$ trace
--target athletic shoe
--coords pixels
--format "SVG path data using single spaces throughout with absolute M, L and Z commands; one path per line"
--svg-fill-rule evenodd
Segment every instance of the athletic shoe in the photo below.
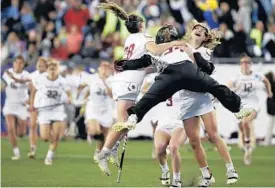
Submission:
M 170 188 L 177 187 L 181 187 L 182 185 L 180 180 L 175 180 L 173 179 L 171 184 L 170 187 Z
M 215 179 L 211 173 L 211 176 L 208 178 L 201 177 L 201 178 L 198 183 L 198 187 L 208 187 L 215 183 Z
M 45 165 L 52 165 L 52 159 L 50 159 L 46 158 L 44 162 Z
M 245 146 L 244 149 L 244 164 L 246 165 L 250 165 L 252 162 L 251 156 L 252 154 L 252 147 L 250 146 Z
M 20 159 L 20 155 L 15 155 L 10 158 L 13 160 L 19 160 Z
M 32 152 L 29 152 L 27 156 L 32 159 L 34 159 L 36 155 L 35 151 L 30 151 Z
M 98 163 L 98 157 L 99 151 L 95 151 L 93 158 L 94 162 L 97 163 Z
M 98 165 L 101 171 L 108 176 L 112 175 L 111 174 L 111 173 L 108 167 L 108 161 L 107 163 L 108 157 L 109 156 L 105 155 L 107 154 L 101 151 L 98 155 L 97 160 L 98 158 Z
M 230 185 L 235 184 L 238 180 L 238 174 L 235 170 L 234 168 L 233 170 L 231 170 L 227 171 L 226 176 L 227 174 L 227 184 Z
M 247 107 L 243 104 L 241 104 L 241 107 L 239 112 L 237 113 L 235 113 L 235 117 L 238 119 L 242 119 L 249 116 L 254 110 L 253 108 Z
M 125 129 L 132 130 L 134 129 L 137 123 L 137 116 L 134 114 L 133 114 L 129 116 L 127 121 L 125 122 L 119 122 L 113 125 L 112 128 L 113 130 L 117 132 L 121 131 Z
M 168 171 L 164 172 L 163 171 L 161 178 L 159 178 L 161 181 L 162 185 L 169 185 L 170 183 L 170 172 Z
M 112 149 L 109 157 L 108 160 L 111 164 L 117 167 L 119 167 L 118 151 L 118 149 L 119 143 L 116 143 Z

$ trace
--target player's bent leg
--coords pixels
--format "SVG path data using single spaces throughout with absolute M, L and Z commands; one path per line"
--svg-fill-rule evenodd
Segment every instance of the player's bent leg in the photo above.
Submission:
M 98 155 L 98 165 L 102 172 L 109 176 L 111 173 L 108 167 L 108 159 L 111 153 L 113 147 L 116 143 L 118 141 L 122 138 L 121 137 L 128 133 L 128 131 L 126 130 L 120 131 L 118 132 L 111 130 L 108 134 L 103 147 L 99 154 Z
M 89 119 L 87 123 L 87 133 L 91 140 L 95 140 L 96 142 L 96 149 L 93 156 L 93 160 L 94 160 L 96 164 L 98 162 L 97 157 L 98 154 L 101 150 L 103 146 L 104 140 L 104 136 L 102 132 L 101 131 L 99 123 L 96 119 Z
M 184 126 L 187 137 L 188 135 L 189 141 L 190 143 L 195 155 L 197 161 L 200 167 L 201 173 L 202 171 L 202 178 L 199 179 L 198 185 L 200 187 L 206 187 L 211 186 L 214 182 L 215 184 L 215 180 L 208 166 L 206 159 L 206 155 L 203 147 L 201 143 L 200 134 L 200 119 L 197 117 L 192 117 L 192 118 L 185 120 L 184 121 Z
M 13 149 L 14 156 L 11 157 L 12 160 L 19 160 L 20 158 L 20 153 L 19 149 L 17 145 L 16 132 L 15 124 L 16 120 L 16 117 L 13 115 L 9 114 L 8 113 L 5 117 L 6 122 L 8 131 L 8 137 Z
M 160 129 L 158 130 L 156 130 L 154 138 L 154 143 L 156 151 L 156 156 L 161 168 L 162 173 L 160 178 L 162 185 L 170 185 L 170 173 L 167 161 L 166 149 L 169 143 L 171 137 L 170 134 Z
M 207 133 L 209 137 L 211 142 L 216 146 L 219 153 L 223 159 L 224 160 L 227 171 L 226 176 L 227 174 L 227 184 L 232 185 L 230 184 L 235 184 L 238 180 L 238 175 L 233 165 L 233 163 L 227 146 L 223 139 L 222 139 L 218 133 L 217 123 L 216 118 L 215 111 L 212 111 L 212 112 L 202 115 L 201 117 L 204 123 L 205 128 Z
M 31 158 L 35 158 L 36 152 L 37 136 L 37 115 L 38 115 L 36 110 L 30 113 L 31 116 L 30 119 L 29 139 L 30 147 L 30 152 L 28 153 L 28 157 Z
M 176 127 L 172 134 L 169 144 L 172 159 L 173 177 L 170 188 L 171 187 L 180 187 L 182 186 L 181 181 L 181 175 L 180 171 L 181 167 L 181 156 L 179 150 L 180 146 L 186 141 L 187 137 L 183 128 L 178 127 L 177 129 Z
M 254 109 L 252 113 L 247 117 L 242 120 L 241 124 L 243 132 L 244 142 L 244 164 L 246 165 L 250 165 L 252 162 L 252 154 L 251 137 L 251 128 L 253 120 L 256 118 L 257 114 L 257 113 Z

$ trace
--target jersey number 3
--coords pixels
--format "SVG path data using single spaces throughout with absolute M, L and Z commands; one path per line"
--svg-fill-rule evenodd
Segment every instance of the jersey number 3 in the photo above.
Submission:
M 127 59 L 130 59 L 133 54 L 134 48 L 135 48 L 135 44 L 134 43 L 130 45 L 124 48 L 126 49 L 124 50 L 127 55 Z

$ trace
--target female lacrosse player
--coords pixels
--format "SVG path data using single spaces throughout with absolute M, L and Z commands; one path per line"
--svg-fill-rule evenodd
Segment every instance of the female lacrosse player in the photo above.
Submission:
M 157 158 L 161 167 L 162 173 L 160 180 L 163 185 L 169 185 L 171 183 L 171 187 L 181 187 L 181 156 L 179 150 L 181 145 L 186 141 L 187 137 L 183 128 L 183 123 L 179 120 L 177 120 L 177 116 L 179 109 L 179 101 L 180 99 L 178 91 L 168 100 L 157 105 L 158 106 L 164 106 L 165 110 L 163 115 L 161 113 L 157 121 L 157 125 L 154 136 L 154 142 L 156 153 Z M 169 145 L 169 149 L 172 161 L 173 179 L 170 183 L 170 174 L 167 162 L 167 149 Z M 169 113 L 169 115 L 166 114 Z
M 227 184 L 231 184 L 236 183 L 238 179 L 238 175 L 235 170 L 229 153 L 226 145 L 218 133 L 216 117 L 212 102 L 208 94 L 206 93 L 199 93 L 193 92 L 186 90 L 181 90 L 180 93 L 181 98 L 180 113 L 180 119 L 183 120 L 185 130 L 188 137 L 201 171 L 202 173 L 202 178 L 199 183 L 199 186 L 209 186 L 216 181 L 215 180 L 210 171 L 207 162 L 205 153 L 203 147 L 201 143 L 200 132 L 200 116 L 203 121 L 205 129 L 208 135 L 210 140 L 217 148 L 221 156 L 226 164 L 227 172 Z M 205 33 L 209 30 L 207 25 L 199 23 L 194 20 L 188 26 L 186 35 L 186 39 L 190 44 L 189 51 L 195 51 L 200 53 L 205 60 L 210 60 L 211 49 L 213 49 L 217 44 L 215 40 L 203 43 L 205 39 Z M 213 39 L 218 37 L 218 31 L 212 30 L 211 33 L 213 35 Z M 192 53 L 189 53 L 192 59 Z
M 52 165 L 53 156 L 58 144 L 59 140 L 60 131 L 62 131 L 62 127 L 65 122 L 66 116 L 64 105 L 65 103 L 69 102 L 70 92 L 69 94 L 68 88 L 65 81 L 63 77 L 59 75 L 59 62 L 53 59 L 49 59 L 47 62 L 47 74 L 41 75 L 33 84 L 31 103 L 38 111 L 38 121 L 40 128 L 40 132 L 41 138 L 45 141 L 50 141 L 49 149 L 46 156 L 45 161 L 45 165 Z
M 257 72 L 252 71 L 251 67 L 252 63 L 251 58 L 246 55 L 240 58 L 240 66 L 241 70 L 239 74 L 234 77 L 228 84 L 242 99 L 244 101 L 250 106 L 253 110 L 252 114 L 240 121 L 239 126 L 242 134 L 241 138 L 244 144 L 244 164 L 248 165 L 251 164 L 251 156 L 252 152 L 251 141 L 251 129 L 253 129 L 253 121 L 257 116 L 258 111 L 259 113 L 259 101 L 258 90 L 259 92 L 261 82 L 263 82 L 266 88 L 267 93 L 269 98 L 273 96 L 270 83 L 266 77 Z
M 166 44 L 156 45 L 153 38 L 144 33 L 145 27 L 144 22 L 142 18 L 138 16 L 133 14 L 129 15 L 122 9 L 116 4 L 112 2 L 105 3 L 100 3 L 100 7 L 106 10 L 110 10 L 114 12 L 119 18 L 125 21 L 125 25 L 127 29 L 131 34 L 127 38 L 124 45 L 124 50 L 125 52 L 124 59 L 135 59 L 139 58 L 147 52 L 158 55 L 164 52 L 171 47 L 185 44 L 181 41 L 175 41 Z M 125 121 L 128 116 L 126 110 L 134 105 L 140 90 L 141 85 L 143 81 L 145 74 L 145 70 L 130 70 L 115 74 L 113 80 L 112 85 L 112 89 L 113 97 L 117 102 L 117 122 Z M 106 139 L 103 149 L 105 152 L 110 153 L 111 149 L 116 151 L 119 144 L 117 143 L 114 148 L 108 144 L 114 140 L 118 141 L 124 135 L 118 134 L 115 132 L 110 132 Z M 105 173 L 110 174 L 109 171 Z
M 101 150 L 104 143 L 104 139 L 108 132 L 109 127 L 112 125 L 113 121 L 112 108 L 110 108 L 110 101 L 112 94 L 110 87 L 109 88 L 110 83 L 108 83 L 108 78 L 110 75 L 110 71 L 107 69 L 110 69 L 110 65 L 107 61 L 102 61 L 98 69 L 98 73 L 94 74 L 90 76 L 89 80 L 87 80 L 87 84 L 89 87 L 89 91 L 87 95 L 86 95 L 88 99 L 86 107 L 85 117 L 87 128 L 87 132 L 89 136 L 93 139 L 97 140 L 97 144 L 96 149 L 94 156 L 95 163 L 97 161 L 97 155 Z
M 220 84 L 204 72 L 198 70 L 197 66 L 192 63 L 192 60 L 186 52 L 179 48 L 175 47 L 165 52 L 159 57 L 154 58 L 149 55 L 144 55 L 141 59 L 121 61 L 116 64 L 116 70 L 119 71 L 136 69 L 149 66 L 152 63 L 160 73 L 156 80 L 149 90 L 134 107 L 129 108 L 127 111 L 130 116 L 126 122 L 118 122 L 111 128 L 118 133 L 116 133 L 117 137 L 108 142 L 108 148 L 111 148 L 119 137 L 129 130 L 133 129 L 138 122 L 142 120 L 143 116 L 155 105 L 167 99 L 177 91 L 184 89 L 200 92 L 208 92 L 212 94 L 227 108 L 233 112 L 239 112 L 235 115 L 239 118 L 245 117 L 251 113 L 251 109 L 244 107 L 241 103 L 240 97 L 233 92 L 227 87 Z M 161 28 L 158 33 L 156 39 L 157 44 L 173 41 L 179 38 L 178 32 L 173 26 L 169 25 Z M 207 71 L 213 71 L 213 68 L 209 62 L 203 59 L 199 52 L 193 54 L 197 64 Z M 109 170 L 105 162 L 104 162 L 108 155 L 109 151 L 106 149 L 101 152 L 99 159 L 103 159 L 98 164 L 101 169 L 107 174 L 109 174 Z M 205 42 L 213 40 L 209 32 L 207 32 Z
M 32 105 L 31 107 L 30 105 L 30 123 L 29 136 L 30 148 L 30 152 L 28 153 L 28 157 L 30 158 L 34 158 L 36 154 L 37 135 L 37 112 Z M 44 57 L 40 57 L 37 62 L 36 67 L 37 70 L 32 73 L 31 74 L 32 83 L 36 81 L 42 75 L 46 74 L 47 65 L 47 61 Z
M 13 63 L 13 67 L 7 70 L 3 75 L 3 80 L 5 81 L 6 87 L 5 86 L 6 99 L 5 104 L 3 110 L 3 114 L 4 114 L 7 126 L 9 140 L 13 148 L 14 156 L 10 159 L 15 160 L 20 159 L 20 153 L 17 142 L 16 137 L 17 136 L 23 137 L 26 133 L 26 121 L 28 116 L 27 105 L 29 98 L 28 91 L 30 76 L 28 72 L 24 70 L 25 62 L 22 56 L 17 56 Z

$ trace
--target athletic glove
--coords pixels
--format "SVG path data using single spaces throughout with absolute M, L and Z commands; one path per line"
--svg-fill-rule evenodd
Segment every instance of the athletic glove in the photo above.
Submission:
M 121 72 L 124 71 L 124 66 L 127 60 L 122 60 L 124 59 L 120 60 L 116 60 L 114 63 L 114 68 L 117 72 Z

